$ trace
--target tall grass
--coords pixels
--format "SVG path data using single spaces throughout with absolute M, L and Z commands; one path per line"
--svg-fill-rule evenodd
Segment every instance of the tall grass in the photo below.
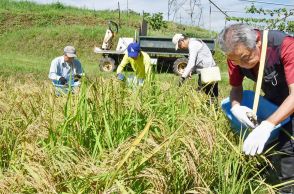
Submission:
M 39 193 L 43 192 L 56 193 L 97 193 L 101 192 L 110 193 L 238 193 L 267 193 L 272 192 L 271 187 L 265 183 L 262 171 L 257 165 L 264 159 L 247 160 L 240 151 L 239 140 L 233 136 L 222 113 L 205 103 L 207 97 L 197 92 L 190 86 L 178 89 L 173 87 L 174 81 L 169 79 L 161 81 L 157 75 L 154 82 L 134 91 L 123 84 L 111 78 L 84 79 L 79 94 L 60 97 L 55 97 L 53 89 L 48 82 L 30 82 L 31 76 L 21 82 L 13 78 L 1 80 L 0 104 L 1 108 L 0 141 L 2 146 L 0 154 L 1 160 L 0 166 L 1 172 L 0 187 L 1 192 L 24 193 Z

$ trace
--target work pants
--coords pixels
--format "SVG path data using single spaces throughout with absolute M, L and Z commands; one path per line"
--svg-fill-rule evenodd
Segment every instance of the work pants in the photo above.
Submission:
M 201 76 L 199 73 L 198 84 L 198 89 L 196 90 L 200 90 L 204 92 L 205 94 L 209 95 L 212 102 L 217 102 L 218 94 L 218 82 L 214 82 L 210 84 L 203 84 L 201 81 Z
M 291 116 L 291 121 L 286 124 L 283 126 L 283 130 L 280 130 L 279 136 L 278 139 L 279 140 L 278 145 L 278 150 L 281 152 L 280 157 L 280 175 L 279 177 L 282 182 L 286 182 L 292 180 L 294 180 L 294 139 L 293 141 L 294 135 L 294 116 Z M 285 193 L 290 193 L 292 192 L 294 194 L 294 182 L 283 188 L 281 190 L 285 191 Z

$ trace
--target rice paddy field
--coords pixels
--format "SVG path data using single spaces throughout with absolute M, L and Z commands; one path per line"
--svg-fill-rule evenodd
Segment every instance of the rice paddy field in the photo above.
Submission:
M 114 11 L 93 11 L 66 7 L 59 3 L 51 5 L 37 5 L 32 3 L 3 0 L 0 3 L 0 193 L 121 193 L 148 193 L 157 194 L 184 193 L 239 194 L 246 193 L 263 194 L 274 193 L 278 183 L 272 178 L 275 171 L 267 158 L 269 153 L 256 157 L 248 157 L 241 152 L 242 138 L 233 132 L 219 105 L 221 100 L 229 95 L 229 89 L 224 57 L 218 50 L 214 56 L 223 71 L 218 103 L 214 105 L 207 103 L 208 97 L 196 91 L 197 85 L 195 76 L 179 89 L 177 85 L 178 77 L 170 73 L 154 73 L 152 81 L 135 90 L 116 80 L 115 73 L 106 74 L 98 71 L 97 61 L 100 56 L 94 54 L 92 50 L 95 44 L 99 44 L 107 27 L 107 19 L 117 17 Z M 57 56 L 62 55 L 62 48 L 69 43 L 77 48 L 79 58 L 83 65 L 86 74 L 78 93 L 56 97 L 53 86 L 47 78 L 51 60 Z M 133 14 L 129 19 L 132 28 L 122 25 L 121 36 L 130 36 L 139 23 L 140 16 Z M 151 32 L 151 34 L 171 35 L 182 27 L 170 22 L 166 31 Z M 206 34 L 205 30 L 191 27 L 186 29 L 201 37 Z M 248 82 L 246 88 L 252 88 Z

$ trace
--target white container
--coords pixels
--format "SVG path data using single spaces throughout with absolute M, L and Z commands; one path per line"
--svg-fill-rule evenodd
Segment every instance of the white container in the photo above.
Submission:
M 220 70 L 218 66 L 214 66 L 216 67 L 209 67 L 201 69 L 198 70 L 200 70 L 201 78 L 202 83 L 208 84 L 206 83 L 216 82 L 221 80 Z

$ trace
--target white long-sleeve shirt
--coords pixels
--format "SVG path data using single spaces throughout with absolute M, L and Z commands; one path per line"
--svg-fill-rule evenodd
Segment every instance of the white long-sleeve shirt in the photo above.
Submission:
M 212 56 L 212 54 L 210 50 L 206 44 L 200 40 L 198 40 L 194 38 L 189 38 L 189 42 L 188 46 L 189 52 L 189 58 L 188 63 L 182 75 L 182 77 L 187 78 L 191 72 L 199 68 L 199 69 L 203 68 L 216 66 L 216 64 Z
M 57 80 L 57 81 L 61 78 L 59 77 L 64 77 L 68 82 L 70 78 L 70 73 L 72 73 L 72 80 L 74 77 L 74 75 L 81 75 L 82 77 L 83 72 L 81 64 L 79 61 L 80 60 L 75 59 L 73 60 L 73 64 L 70 64 L 64 61 L 64 56 L 60 56 L 60 57 L 55 58 L 51 63 L 50 69 L 48 77 L 53 81 L 53 80 Z

